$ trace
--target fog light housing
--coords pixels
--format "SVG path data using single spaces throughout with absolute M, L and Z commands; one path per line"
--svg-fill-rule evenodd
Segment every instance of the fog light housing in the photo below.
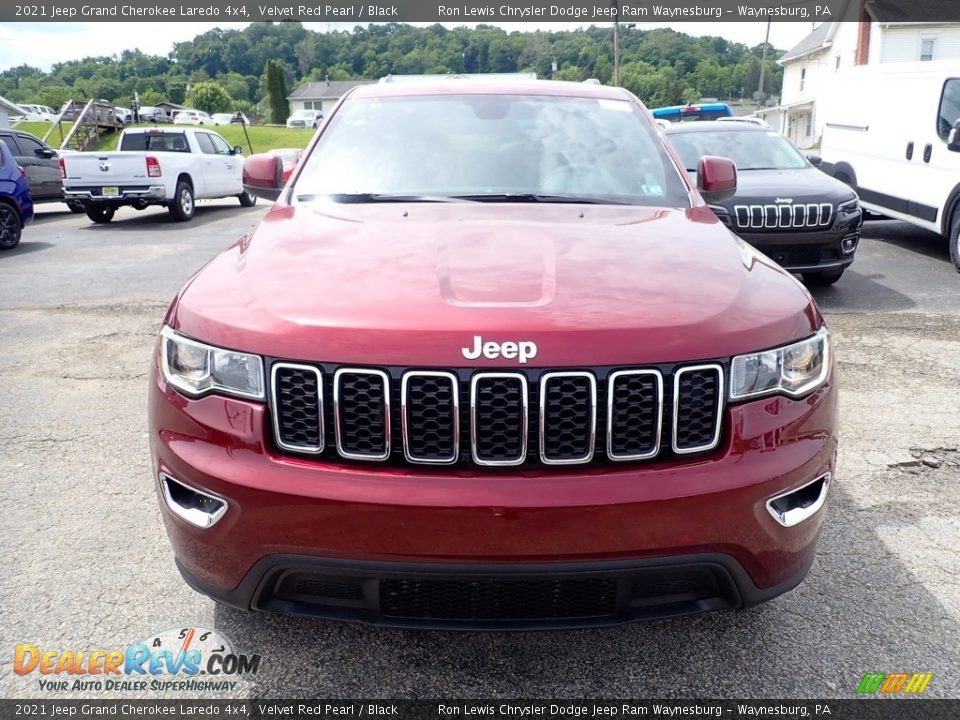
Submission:
M 843 238 L 841 242 L 841 248 L 844 254 L 848 255 L 853 253 L 857 247 L 859 239 L 859 235 L 848 235 Z

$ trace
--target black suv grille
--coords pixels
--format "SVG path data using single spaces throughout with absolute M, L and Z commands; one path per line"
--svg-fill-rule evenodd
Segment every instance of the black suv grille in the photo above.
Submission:
M 547 465 L 585 464 L 667 458 L 712 450 L 719 443 L 724 399 L 724 370 L 721 364 L 633 369 L 602 368 L 550 371 L 539 369 L 505 372 L 492 372 L 463 369 L 445 371 L 392 368 L 381 370 L 273 361 L 270 398 L 276 445 L 283 451 L 321 455 L 330 461 L 352 460 L 418 464 L 535 468 Z
M 489 620 L 562 619 L 611 616 L 617 608 L 617 583 L 614 579 L 597 578 L 578 580 L 499 580 L 491 579 L 469 580 L 420 580 L 414 579 L 384 580 L 380 581 L 380 601 L 382 615 L 400 618 Z

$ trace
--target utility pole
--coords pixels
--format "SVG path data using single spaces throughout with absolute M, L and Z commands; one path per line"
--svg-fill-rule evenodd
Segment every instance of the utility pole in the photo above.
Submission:
M 612 5 L 614 12 L 614 86 L 620 87 L 620 59 L 619 36 L 619 0 L 613 0 Z
M 766 59 L 771 25 L 771 21 L 768 19 L 766 30 L 766 34 L 762 53 L 761 66 L 759 78 L 759 84 L 758 89 L 759 97 L 763 97 L 763 91 Z

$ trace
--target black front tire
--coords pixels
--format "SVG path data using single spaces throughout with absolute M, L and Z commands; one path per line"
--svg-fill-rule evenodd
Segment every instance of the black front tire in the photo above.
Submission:
M 177 183 L 173 200 L 169 203 L 168 210 L 173 219 L 179 222 L 189 221 L 193 217 L 195 210 L 195 203 L 192 186 L 187 182 L 181 181 Z
M 954 212 L 949 237 L 950 253 L 950 257 L 958 272 L 960 272 L 960 207 Z
M 241 206 L 245 208 L 254 207 L 257 201 L 257 197 L 245 191 L 237 196 L 239 200 Z
M 111 222 L 115 214 L 115 208 L 103 205 L 90 205 L 85 208 L 85 213 L 92 222 L 99 224 L 105 224 Z
M 0 203 L 0 250 L 7 250 L 12 249 L 18 245 L 21 239 L 23 226 L 18 212 L 14 207 L 6 203 Z
M 805 273 L 802 274 L 805 284 L 809 286 L 816 286 L 823 287 L 832 285 L 839 281 L 844 274 L 845 268 L 829 271 Z

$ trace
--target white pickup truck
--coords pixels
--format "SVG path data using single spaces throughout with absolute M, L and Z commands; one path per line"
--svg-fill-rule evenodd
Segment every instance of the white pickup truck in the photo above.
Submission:
M 95 223 L 111 222 L 117 207 L 128 205 L 140 210 L 152 205 L 165 206 L 176 221 L 188 221 L 194 216 L 196 199 L 237 197 L 243 207 L 254 206 L 256 198 L 244 191 L 242 184 L 243 159 L 241 146 L 231 147 L 217 132 L 204 129 L 185 129 L 137 128 L 123 131 L 116 152 L 93 152 L 73 153 L 61 157 L 60 166 L 66 200 L 81 203 L 88 217 Z

